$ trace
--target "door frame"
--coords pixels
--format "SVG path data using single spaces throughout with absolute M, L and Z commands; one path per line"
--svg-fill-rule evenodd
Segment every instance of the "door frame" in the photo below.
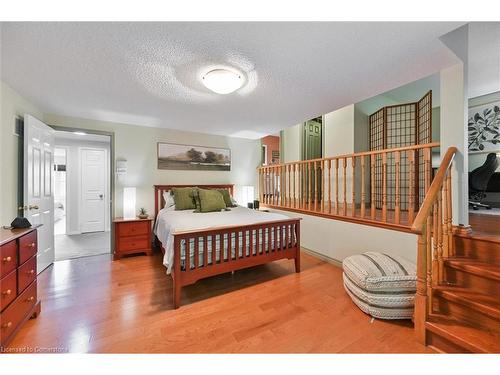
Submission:
M 79 172 L 78 177 L 78 186 L 77 190 L 78 200 L 78 209 L 80 214 L 82 213 L 83 205 L 82 182 L 82 161 L 83 163 L 82 154 L 82 150 L 93 150 L 104 151 L 105 155 L 106 163 L 106 173 L 110 179 L 109 184 L 106 180 L 105 189 L 105 206 L 110 203 L 111 177 L 109 176 L 110 170 L 110 162 L 108 154 L 108 150 L 105 148 L 82 146 L 78 146 L 79 164 L 78 168 Z M 104 231 L 111 231 L 111 212 L 105 209 L 104 222 Z M 79 217 L 78 225 L 79 223 L 79 232 L 83 234 L 82 227 L 82 222 Z
M 115 237 L 114 232 L 114 225 L 112 225 L 114 217 L 115 207 L 115 182 L 114 178 L 115 162 L 115 133 L 108 131 L 94 130 L 83 128 L 69 127 L 50 124 L 46 124 L 55 130 L 58 131 L 75 132 L 80 131 L 88 134 L 103 135 L 110 137 L 109 168 L 109 179 L 110 177 L 109 185 L 110 195 L 109 193 L 110 203 L 109 211 L 110 225 L 110 248 L 111 250 L 110 255 L 112 255 L 114 250 L 114 241 Z
M 69 226 L 68 225 L 68 206 L 69 208 L 68 201 L 68 189 L 67 170 L 66 172 L 65 193 L 66 200 L 65 205 L 65 219 L 64 217 L 66 232 L 65 234 L 67 234 Z M 65 159 L 66 167 L 67 169 L 68 159 L 68 147 L 66 146 L 57 146 L 54 142 L 54 148 L 63 149 L 65 150 Z

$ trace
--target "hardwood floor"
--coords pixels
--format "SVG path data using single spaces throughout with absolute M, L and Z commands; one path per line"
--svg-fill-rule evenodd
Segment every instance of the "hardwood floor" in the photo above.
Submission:
M 110 353 L 114 352 L 171 353 L 191 352 L 198 353 L 233 352 L 272 353 L 320 352 L 341 353 L 396 353 L 433 352 L 415 341 L 411 322 L 374 320 L 360 311 L 352 302 L 343 289 L 340 268 L 302 253 L 302 273 L 295 274 L 293 261 L 285 260 L 203 280 L 194 285 L 183 288 L 183 305 L 177 310 L 172 309 L 172 282 L 161 263 L 161 256 L 136 256 L 112 262 L 107 255 L 57 262 L 39 276 L 39 294 L 42 301 L 42 313 L 37 319 L 30 320 L 13 341 L 9 347 L 29 347 L 57 348 L 61 351 Z
M 493 215 L 483 214 L 479 213 L 469 213 L 469 222 L 473 231 L 472 235 L 476 237 L 481 237 L 499 241 L 500 243 L 500 215 Z

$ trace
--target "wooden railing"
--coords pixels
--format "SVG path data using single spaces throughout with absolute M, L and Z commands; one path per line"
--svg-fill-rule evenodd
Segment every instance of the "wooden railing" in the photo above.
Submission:
M 451 172 L 452 162 L 457 151 L 456 147 L 450 147 L 446 153 L 427 193 L 423 203 L 412 225 L 412 232 L 418 234 L 417 273 L 417 289 L 415 299 L 414 321 L 417 338 L 421 343 L 425 344 L 425 323 L 432 312 L 433 300 L 433 287 L 442 283 L 443 277 L 443 259 L 454 255 L 452 227 L 452 193 Z
M 261 204 L 265 206 L 351 221 L 357 221 L 379 226 L 390 226 L 409 231 L 419 209 L 431 184 L 432 176 L 432 148 L 439 147 L 439 142 L 405 147 L 373 151 L 259 167 L 259 192 Z

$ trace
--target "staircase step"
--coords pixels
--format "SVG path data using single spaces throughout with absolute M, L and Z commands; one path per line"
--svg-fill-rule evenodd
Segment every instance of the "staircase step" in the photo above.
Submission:
M 452 287 L 448 286 L 438 286 L 433 289 L 444 297 L 445 299 L 462 304 L 475 309 L 495 319 L 500 319 L 500 299 L 487 295 L 477 293 L 465 288 Z
M 461 320 L 467 321 L 470 325 L 485 328 L 500 333 L 500 303 L 497 297 L 482 294 L 474 292 L 469 289 L 446 286 L 438 286 L 434 288 L 434 308 L 440 313 L 448 315 Z
M 475 236 L 454 235 L 455 251 L 456 256 L 465 257 L 486 263 L 500 265 L 500 235 L 498 238 L 494 238 Z
M 428 344 L 436 347 L 439 351 L 452 352 L 494 353 L 500 353 L 500 335 L 487 330 L 475 328 L 453 319 L 441 316 L 431 315 L 425 325 L 428 331 Z
M 481 277 L 491 279 L 491 280 L 500 281 L 500 266 L 493 264 L 481 262 L 464 258 L 449 258 L 444 261 L 446 267 L 447 266 L 456 269 Z

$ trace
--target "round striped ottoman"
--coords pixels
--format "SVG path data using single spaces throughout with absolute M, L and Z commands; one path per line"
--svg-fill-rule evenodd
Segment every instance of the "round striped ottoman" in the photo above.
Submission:
M 367 252 L 362 254 L 355 255 L 345 258 L 343 262 L 343 276 L 344 288 L 357 306 L 364 312 L 376 318 L 385 319 L 411 319 L 413 312 L 414 298 L 416 290 L 416 265 L 405 258 L 374 252 Z

